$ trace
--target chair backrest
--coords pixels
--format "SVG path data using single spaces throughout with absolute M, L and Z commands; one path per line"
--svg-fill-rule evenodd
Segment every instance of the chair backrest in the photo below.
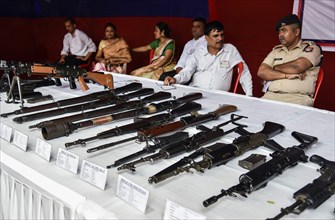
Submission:
M 233 92 L 234 93 L 238 92 L 237 91 L 238 85 L 239 85 L 239 81 L 243 71 L 243 62 L 242 62 L 238 63 L 238 64 L 234 66 L 233 71 L 234 74 L 236 71 L 237 75 L 236 80 L 234 85 Z
M 324 74 L 324 72 L 322 68 L 320 68 L 318 75 L 317 81 L 316 82 L 316 86 L 314 94 L 314 103 L 316 99 L 321 85 L 323 80 Z

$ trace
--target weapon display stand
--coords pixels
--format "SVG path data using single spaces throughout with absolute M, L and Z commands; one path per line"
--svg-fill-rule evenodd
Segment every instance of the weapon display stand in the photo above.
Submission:
M 9 103 L 21 103 L 21 106 L 19 107 L 23 108 L 24 101 L 22 97 L 21 84 L 21 82 L 20 77 L 15 74 L 15 68 L 13 71 L 14 75 L 12 79 L 12 83 L 10 85 L 9 91 L 7 93 L 7 100 L 4 102 Z M 19 96 L 19 102 L 17 102 L 15 101 L 15 97 L 13 93 L 14 88 L 16 85 L 18 90 Z

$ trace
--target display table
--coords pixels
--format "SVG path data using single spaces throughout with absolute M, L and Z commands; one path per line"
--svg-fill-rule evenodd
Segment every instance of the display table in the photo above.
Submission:
M 147 163 L 138 166 L 136 172 L 126 171 L 119 171 L 115 168 L 109 169 L 105 190 L 100 189 L 80 179 L 79 174 L 74 174 L 57 166 L 56 161 L 58 148 L 65 149 L 64 144 L 81 138 L 91 137 L 102 131 L 132 122 L 132 120 L 123 120 L 99 126 L 77 130 L 69 136 L 47 141 L 52 147 L 51 159 L 49 163 L 34 152 L 37 138 L 43 139 L 40 129 L 28 129 L 28 126 L 40 122 L 36 121 L 19 124 L 12 122 L 13 115 L 7 118 L 0 118 L 2 123 L 29 136 L 28 143 L 28 148 L 26 152 L 1 138 L 1 202 L 3 218 L 24 218 L 28 216 L 32 218 L 97 219 L 163 219 L 166 201 L 169 200 L 204 216 L 208 219 L 265 219 L 277 215 L 282 207 L 286 207 L 294 202 L 293 193 L 321 175 L 316 170 L 321 167 L 313 163 L 300 163 L 296 166 L 287 170 L 269 182 L 266 187 L 249 194 L 248 198 L 238 197 L 226 197 L 208 208 L 203 207 L 202 202 L 211 196 L 219 193 L 222 188 L 226 189 L 237 184 L 239 176 L 247 171 L 239 166 L 238 161 L 254 153 L 267 155 L 267 161 L 271 158 L 269 154 L 273 151 L 263 146 L 247 152 L 243 155 L 232 160 L 225 165 L 213 168 L 204 172 L 185 173 L 158 184 L 149 184 L 147 178 L 182 158 L 185 154 L 177 157 L 151 164 Z M 238 122 L 248 125 L 247 130 L 251 132 L 256 132 L 262 130 L 264 121 L 271 121 L 284 125 L 287 130 L 272 138 L 285 147 L 289 147 L 300 144 L 291 135 L 291 131 L 298 131 L 318 138 L 318 142 L 305 152 L 309 156 L 317 154 L 329 160 L 335 161 L 334 148 L 334 133 L 335 113 L 329 111 L 260 99 L 221 91 L 211 92 L 181 85 L 171 86 L 165 86 L 160 82 L 123 75 L 114 74 L 115 87 L 119 87 L 135 81 L 140 81 L 144 88 L 154 88 L 156 92 L 161 91 L 167 91 L 177 98 L 192 92 L 199 92 L 203 93 L 203 98 L 195 102 L 202 104 L 202 108 L 198 113 L 205 113 L 215 110 L 221 104 L 229 104 L 238 106 L 237 114 L 249 117 Z M 86 147 L 75 147 L 67 150 L 79 156 L 81 165 L 82 160 L 86 160 L 102 167 L 112 164 L 115 160 L 144 148 L 144 143 L 139 144 L 134 141 L 91 154 L 85 153 L 88 148 L 134 136 L 135 133 L 112 138 L 89 142 Z M 116 196 L 118 174 L 151 192 L 150 193 L 145 213 L 142 213 Z M 285 219 L 334 219 L 334 196 L 315 210 L 306 210 L 300 215 L 288 215 Z M 79 89 L 71 90 L 66 82 L 60 87 L 53 86 L 37 89 L 45 95 L 50 94 L 57 100 L 79 96 L 83 94 Z M 1 97 L 1 113 L 8 112 L 19 109 L 19 105 L 4 103 L 6 96 L 2 92 Z M 211 127 L 230 119 L 230 115 L 224 115 L 218 120 L 209 122 L 203 125 Z M 232 133 L 222 137 L 218 142 L 229 143 L 239 135 Z M 29 198 L 36 202 L 29 208 L 36 209 L 36 213 L 25 209 L 23 203 L 29 204 Z M 103 90 L 101 86 L 89 84 L 90 89 L 87 93 Z M 192 134 L 198 132 L 194 126 L 184 130 Z M 229 125 L 223 128 L 227 130 L 235 126 Z M 27 194 L 29 190 L 34 192 Z M 28 199 L 23 195 L 29 195 Z

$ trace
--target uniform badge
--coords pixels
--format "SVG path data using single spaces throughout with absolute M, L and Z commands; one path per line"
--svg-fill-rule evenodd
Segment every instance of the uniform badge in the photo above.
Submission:
M 304 52 L 312 52 L 313 51 L 313 47 L 309 46 L 304 48 Z

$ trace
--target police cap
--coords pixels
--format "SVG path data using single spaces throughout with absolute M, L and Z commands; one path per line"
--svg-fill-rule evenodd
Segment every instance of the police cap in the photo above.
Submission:
M 275 28 L 276 31 L 278 31 L 281 27 L 292 24 L 296 24 L 296 22 L 299 26 L 300 29 L 301 27 L 301 22 L 297 15 L 293 14 L 286 16 L 281 19 L 280 20 L 277 24 Z

